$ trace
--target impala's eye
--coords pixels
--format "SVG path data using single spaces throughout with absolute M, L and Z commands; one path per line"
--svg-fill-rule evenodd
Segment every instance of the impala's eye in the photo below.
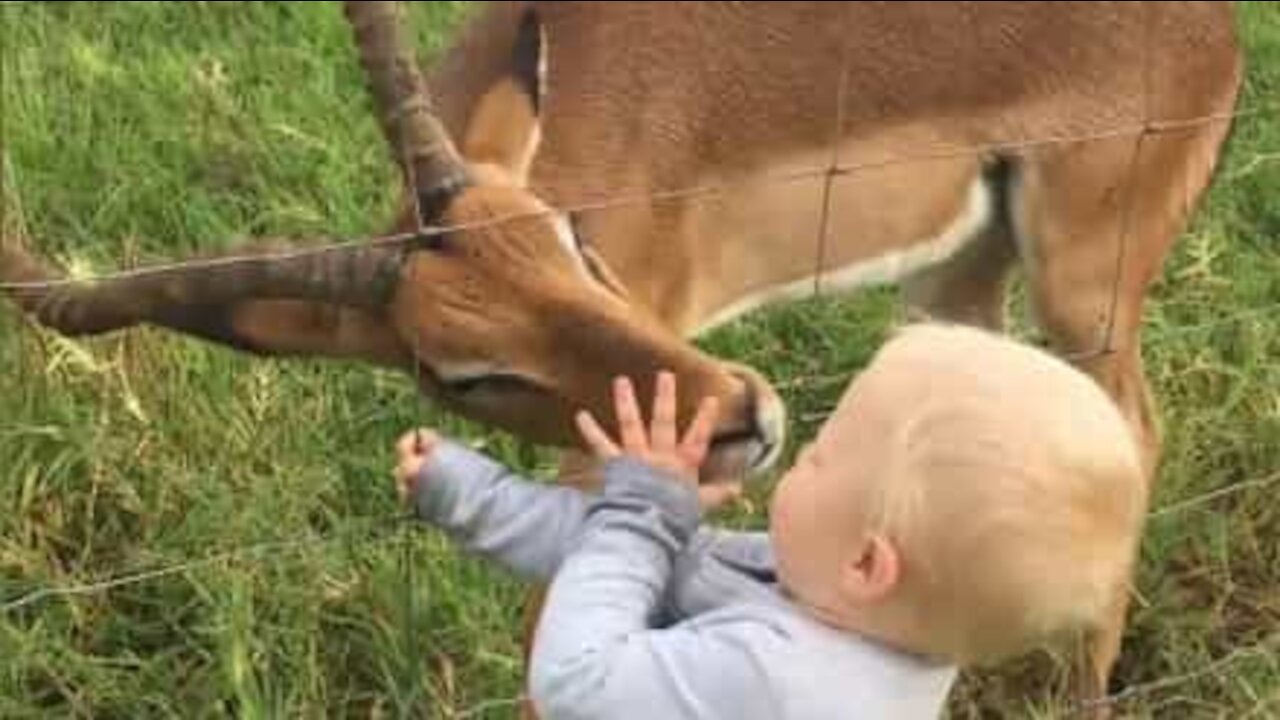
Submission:
M 456 376 L 443 380 L 443 384 L 449 392 L 458 395 L 473 395 L 480 392 L 487 392 L 497 394 L 505 393 L 537 391 L 542 389 L 539 384 L 525 377 L 511 373 L 487 373 L 478 375 Z
M 504 395 L 538 393 L 548 393 L 550 388 L 535 378 L 492 362 L 484 361 L 452 361 L 439 359 L 433 362 L 418 361 L 419 372 L 430 379 L 431 383 L 448 395 L 458 398 L 482 397 L 499 399 Z

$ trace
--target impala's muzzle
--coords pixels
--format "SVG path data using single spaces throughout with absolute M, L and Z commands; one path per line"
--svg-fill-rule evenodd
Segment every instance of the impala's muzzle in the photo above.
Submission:
M 759 476 L 775 465 L 785 444 L 786 416 L 784 403 L 766 380 L 756 372 L 744 366 L 730 365 L 730 372 L 744 384 L 741 411 L 731 414 L 714 435 L 704 474 L 705 481 L 749 480 Z

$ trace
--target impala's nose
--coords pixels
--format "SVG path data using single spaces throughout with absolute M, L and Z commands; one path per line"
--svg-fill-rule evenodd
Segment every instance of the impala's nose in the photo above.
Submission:
M 713 438 L 711 453 L 707 463 L 706 474 L 710 479 L 750 479 L 772 468 L 780 455 L 785 443 L 786 417 L 784 404 L 770 383 L 756 371 L 745 366 L 729 365 L 730 373 L 743 384 L 742 390 L 731 412 L 723 413 L 721 424 Z
M 742 367 L 733 372 L 747 384 L 750 401 L 750 416 L 753 422 L 754 441 L 757 446 L 757 451 L 750 461 L 751 472 L 763 472 L 773 467 L 782 451 L 786 433 L 786 420 L 785 405 L 770 383 L 762 376 L 750 368 Z

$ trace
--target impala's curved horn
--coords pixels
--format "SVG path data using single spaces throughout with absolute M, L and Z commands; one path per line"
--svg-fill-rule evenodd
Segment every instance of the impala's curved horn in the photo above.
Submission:
M 352 28 L 380 124 L 391 151 L 406 177 L 406 183 L 417 197 L 421 220 L 425 223 L 435 219 L 455 194 L 469 182 L 466 166 L 438 117 L 434 114 L 431 99 L 404 30 L 403 12 L 398 2 L 344 2 L 344 13 Z
M 385 308 L 399 282 L 400 255 L 385 247 L 306 248 L 281 241 L 267 241 L 236 249 L 234 257 L 214 257 L 167 266 L 143 269 L 96 280 L 74 280 L 17 246 L 0 248 L 0 280 L 11 299 L 45 325 L 69 335 L 96 334 L 145 322 L 181 326 L 183 316 L 201 310 L 251 300 L 284 299 L 308 300 L 357 308 L 379 313 Z

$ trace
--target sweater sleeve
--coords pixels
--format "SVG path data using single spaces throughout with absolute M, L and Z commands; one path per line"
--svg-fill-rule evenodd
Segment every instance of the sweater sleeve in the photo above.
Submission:
M 698 527 L 700 509 L 695 491 L 636 461 L 624 458 L 606 464 L 604 492 L 589 502 L 584 522 L 550 587 L 535 636 L 530 666 L 530 696 L 542 717 L 562 719 L 739 718 L 771 717 L 779 709 L 770 692 L 761 652 L 776 636 L 766 619 L 740 616 L 700 617 L 666 628 L 654 627 L 675 560 Z
M 497 563 L 524 579 L 547 580 L 553 575 L 563 556 L 568 543 L 583 521 L 587 505 L 585 494 L 572 488 L 534 482 L 513 472 L 488 456 L 446 438 L 434 448 L 416 483 L 414 501 L 417 516 L 440 530 L 467 552 Z

